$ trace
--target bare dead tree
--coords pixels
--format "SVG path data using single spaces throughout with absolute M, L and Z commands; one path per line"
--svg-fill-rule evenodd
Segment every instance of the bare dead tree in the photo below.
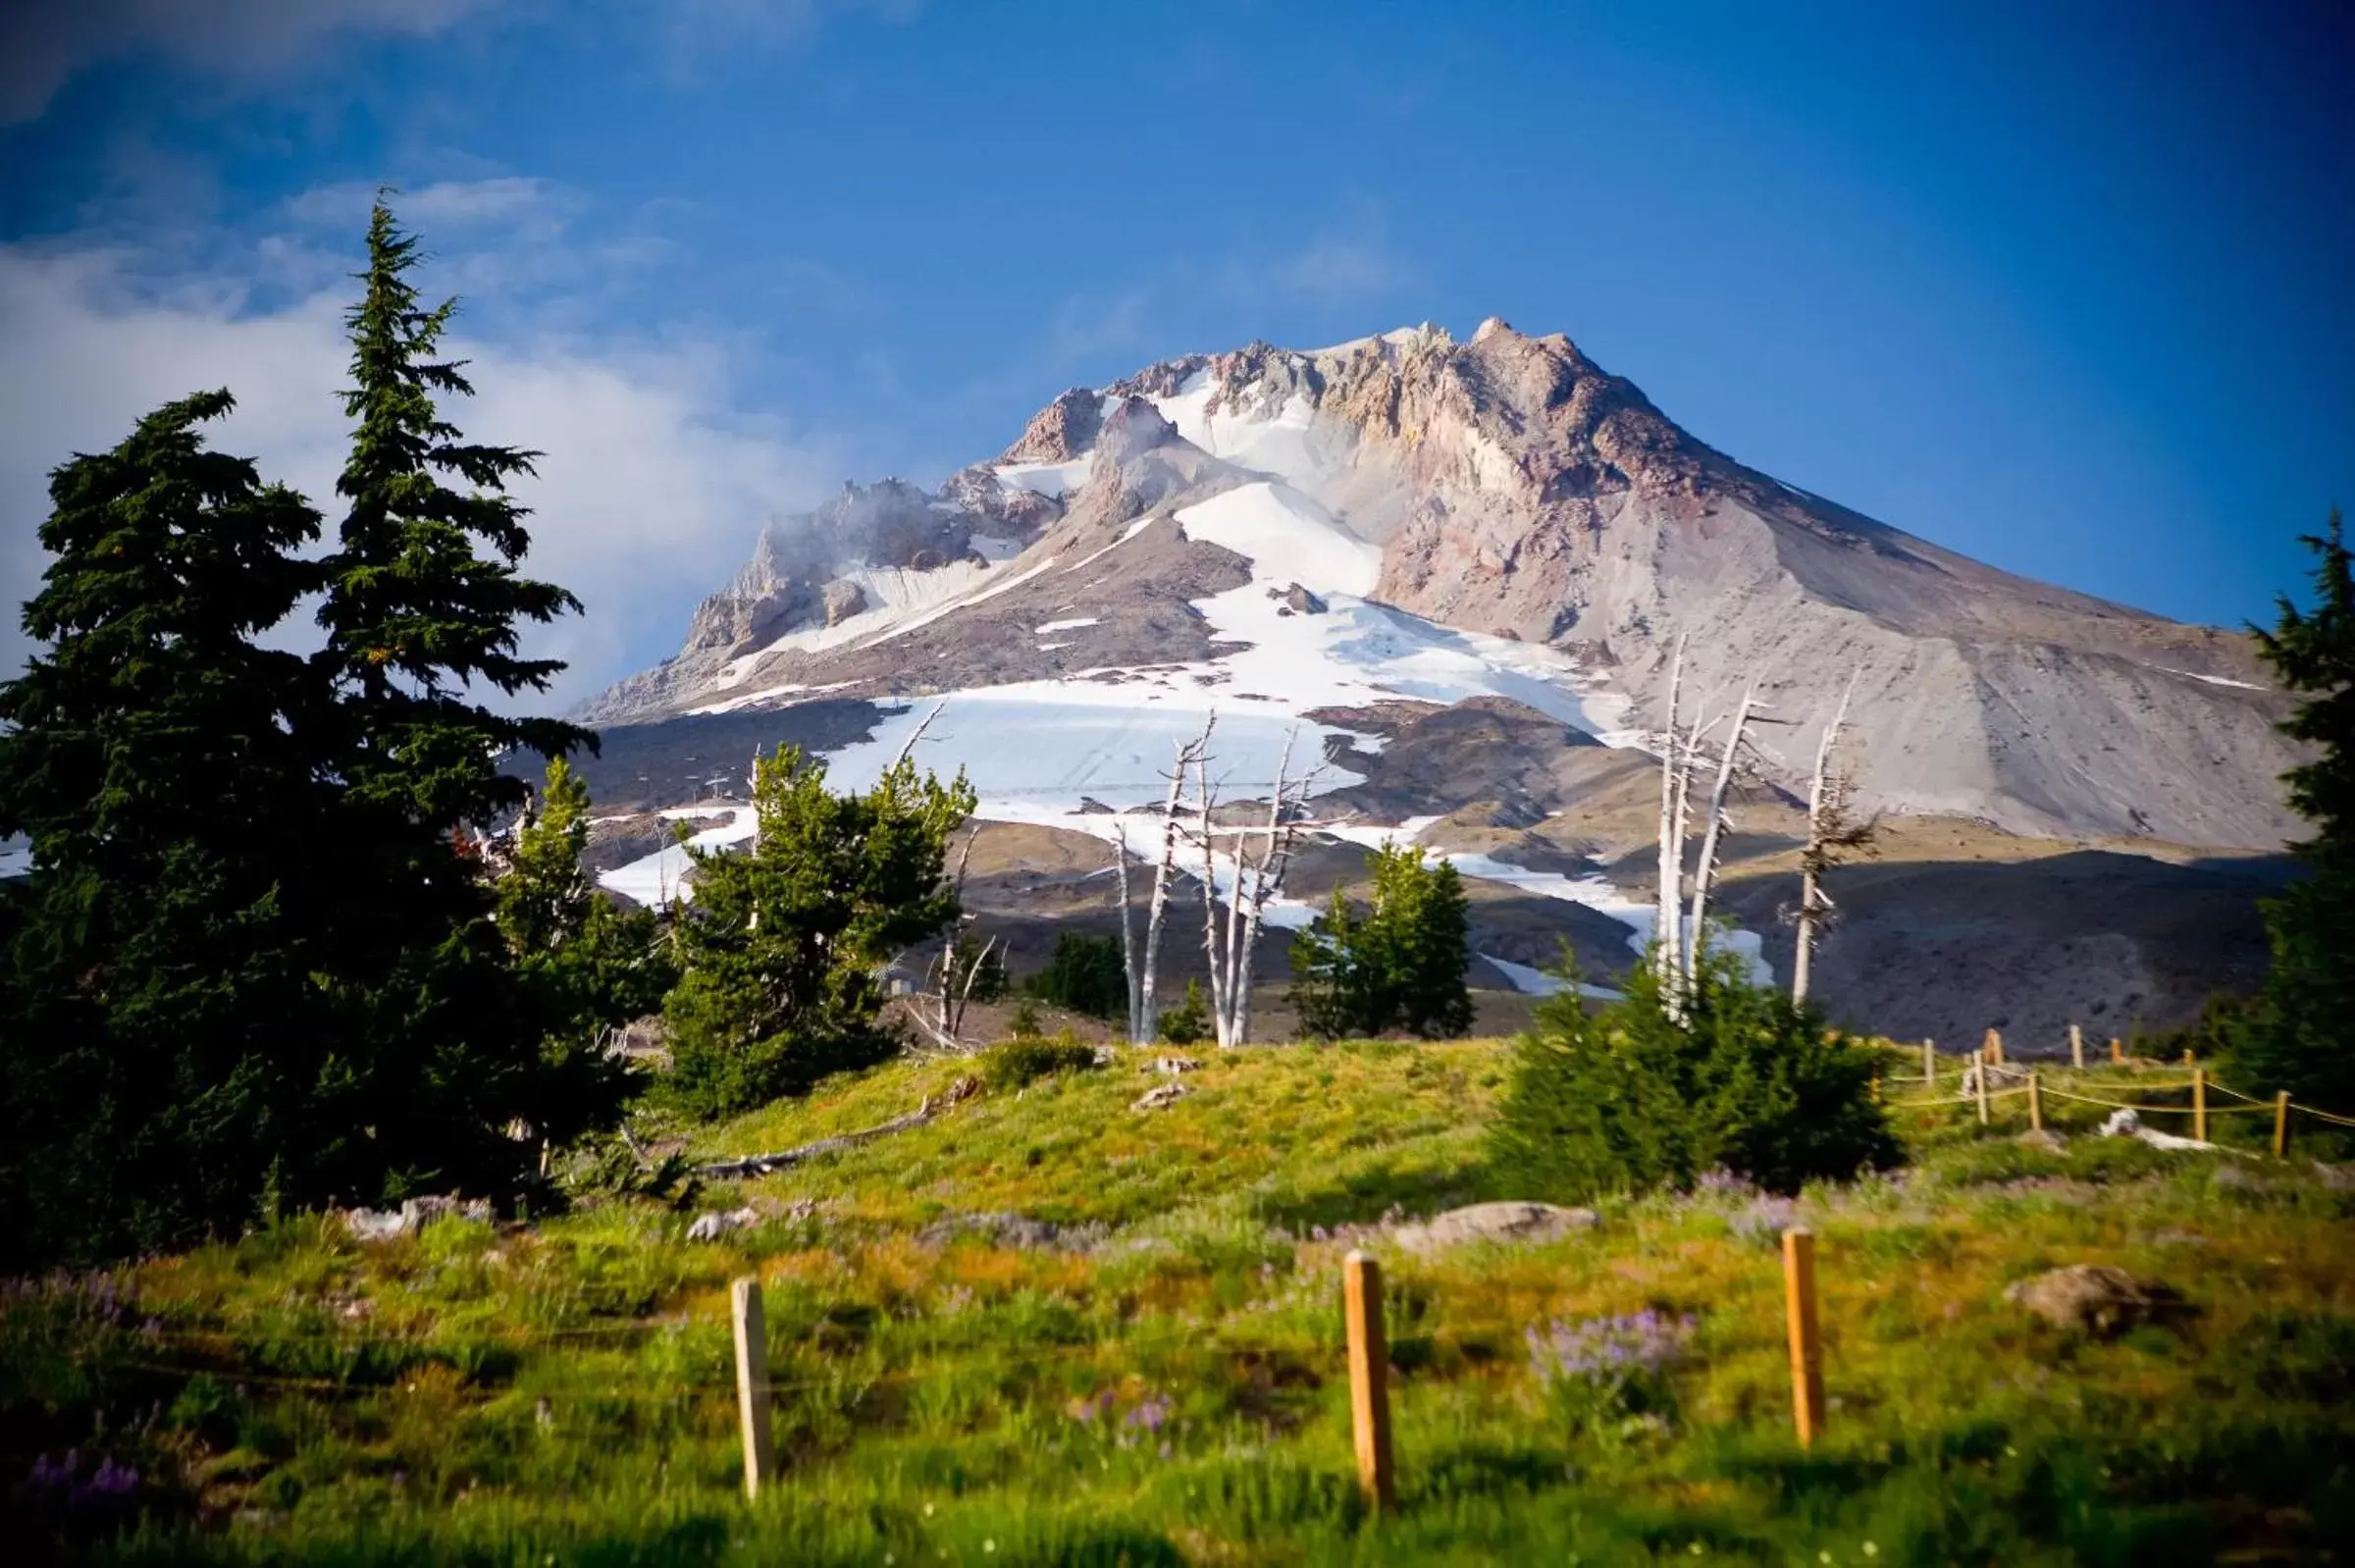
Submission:
M 951 921 L 946 932 L 939 962 L 939 983 L 936 1024 L 938 1032 L 952 1041 L 957 1040 L 964 1011 L 962 1005 L 953 1005 L 952 993 L 957 984 L 959 937 L 962 924 L 967 917 L 963 913 L 963 897 L 969 861 L 978 830 L 968 824 L 952 880 L 952 887 L 960 909 L 959 916 Z
M 1187 767 L 1205 759 L 1216 723 L 1215 709 L 1207 717 L 1202 733 L 1190 742 L 1178 743 L 1162 818 L 1162 843 L 1149 903 L 1142 960 L 1135 976 L 1137 1007 L 1131 1022 L 1130 1039 L 1133 1044 L 1149 1044 L 1157 1033 L 1159 1020 L 1158 967 L 1168 904 L 1175 877 L 1181 823 L 1179 807 Z
M 1682 865 L 1679 774 L 1681 683 L 1685 639 L 1680 633 L 1673 654 L 1665 737 L 1661 750 L 1661 792 L 1657 847 L 1657 879 L 1654 963 L 1664 985 L 1680 971 Z
M 896 766 L 910 758 L 916 747 L 945 707 L 945 700 L 937 701 L 916 727 L 909 734 L 891 765 Z
M 1665 917 L 1677 960 L 1664 976 L 1663 1007 L 1671 1019 L 1681 1020 L 1685 1015 L 1684 999 L 1691 957 L 1690 938 L 1685 931 L 1685 874 L 1686 845 L 1691 814 L 1690 800 L 1705 738 L 1722 722 L 1722 717 L 1703 720 L 1698 707 L 1681 737 L 1671 733 L 1668 751 L 1674 769 L 1674 788 L 1667 828 L 1669 892 Z
M 1116 892 L 1120 920 L 1119 932 L 1125 990 L 1125 1024 L 1127 1036 L 1131 1043 L 1136 1043 L 1141 1014 L 1141 1004 L 1138 957 L 1135 946 L 1128 870 L 1128 850 L 1125 825 L 1116 819 L 1114 823 L 1114 862 L 1116 876 Z
M 1197 800 L 1201 828 L 1198 836 L 1202 855 L 1201 876 L 1205 923 L 1204 950 L 1209 972 L 1213 1019 L 1218 1044 L 1223 1048 L 1230 1046 L 1230 1019 L 1219 929 L 1214 816 L 1216 798 L 1206 752 L 1196 757 Z
M 1249 894 L 1244 896 L 1243 835 L 1235 836 L 1235 903 L 1243 909 L 1239 937 L 1231 950 L 1229 992 L 1230 1043 L 1238 1047 L 1250 1039 L 1251 986 L 1257 946 L 1269 901 L 1280 894 L 1301 830 L 1312 825 L 1290 814 L 1289 807 L 1307 796 L 1323 767 L 1320 763 L 1295 780 L 1289 776 L 1289 762 L 1297 735 L 1296 729 L 1288 733 L 1280 761 L 1259 855 L 1249 869 Z
M 1793 977 L 1793 1003 L 1805 1004 L 1810 986 L 1812 950 L 1831 917 L 1832 902 L 1822 889 L 1822 875 L 1850 851 L 1868 850 L 1877 833 L 1878 817 L 1857 820 L 1852 814 L 1855 781 L 1853 772 L 1832 765 L 1853 695 L 1861 673 L 1860 669 L 1851 678 L 1833 716 L 1819 739 L 1809 793 L 1807 840 L 1801 856 L 1802 887 L 1798 913 Z
M 1271 812 L 1266 841 L 1255 863 L 1250 862 L 1248 834 L 1233 834 L 1230 852 L 1231 890 L 1229 904 L 1226 942 L 1227 1010 L 1220 1032 L 1222 1043 L 1242 1044 L 1241 1022 L 1247 1012 L 1248 954 L 1266 899 L 1265 889 L 1258 886 L 1273 855 L 1274 841 L 1284 804 L 1290 756 L 1297 737 L 1297 727 L 1287 732 L 1273 788 Z
M 1707 899 L 1717 870 L 1717 853 L 1725 818 L 1724 804 L 1752 714 L 1756 707 L 1754 682 L 1746 689 L 1727 737 L 1709 802 L 1703 839 L 1694 873 L 1695 882 L 1689 926 L 1691 937 L 1684 956 L 1684 970 L 1688 992 L 1697 977 L 1700 956 L 1705 943 Z

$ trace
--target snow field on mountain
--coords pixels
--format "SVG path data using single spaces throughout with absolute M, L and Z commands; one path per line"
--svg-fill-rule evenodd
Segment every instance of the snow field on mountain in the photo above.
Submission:
M 790 651 L 818 652 L 855 643 L 867 636 L 899 626 L 902 621 L 922 611 L 952 607 L 973 590 L 996 586 L 996 565 L 962 559 L 925 571 L 900 567 L 863 567 L 843 572 L 841 580 L 859 585 L 869 606 L 830 626 L 809 628 L 785 634 L 750 653 L 738 656 L 723 667 L 713 684 L 726 689 L 740 684 L 770 655 Z M 725 704 L 689 709 L 697 713 L 727 711 Z
M 599 884 L 648 907 L 666 905 L 673 896 L 692 899 L 692 887 L 685 877 L 693 862 L 685 846 L 670 845 L 654 854 L 599 875 Z M 715 806 L 666 810 L 657 814 L 668 820 L 690 820 L 725 814 L 726 822 L 697 832 L 687 841 L 689 846 L 706 851 L 751 840 L 759 828 L 750 806 Z
M 1059 499 L 1085 483 L 1092 466 L 1093 452 L 1091 448 L 1069 461 L 1058 463 L 1023 463 L 999 466 L 991 470 L 1003 485 Z
M 1361 598 L 1373 592 L 1383 563 L 1379 548 L 1358 538 L 1307 496 L 1282 483 L 1259 482 L 1237 487 L 1175 513 L 1185 537 L 1223 547 L 1251 560 L 1254 582 L 1280 586 L 1296 583 L 1322 594 L 1337 593 Z
M 1272 413 L 1235 411 L 1228 406 L 1213 412 L 1209 406 L 1218 389 L 1208 370 L 1194 372 L 1175 394 L 1150 400 L 1190 444 L 1237 466 L 1280 478 L 1310 491 L 1346 470 L 1354 438 L 1320 424 L 1307 397 L 1296 394 Z M 1245 393 L 1258 391 L 1256 383 Z
M 1483 953 L 1475 955 L 1503 974 L 1516 990 L 1528 995 L 1552 996 L 1569 989 L 1569 982 L 1539 968 L 1505 960 L 1492 954 Z M 1604 1001 L 1622 1000 L 1623 993 L 1609 987 L 1581 982 L 1577 988 L 1582 997 Z

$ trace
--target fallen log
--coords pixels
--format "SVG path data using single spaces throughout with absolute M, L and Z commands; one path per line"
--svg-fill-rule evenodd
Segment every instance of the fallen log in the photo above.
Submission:
M 978 1092 L 978 1080 L 968 1075 L 958 1078 L 938 1100 L 928 1094 L 916 1111 L 874 1126 L 817 1140 L 790 1149 L 695 1167 L 692 1174 L 706 1179 L 736 1179 L 762 1176 L 795 1166 L 820 1155 L 846 1151 L 889 1135 L 923 1124 L 942 1112 Z

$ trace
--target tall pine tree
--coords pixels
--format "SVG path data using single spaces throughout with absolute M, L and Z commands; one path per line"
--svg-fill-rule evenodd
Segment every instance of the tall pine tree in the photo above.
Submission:
M 346 317 L 353 351 L 344 407 L 354 423 L 350 455 L 336 487 L 345 505 L 318 617 L 328 636 L 317 663 L 338 696 L 324 738 L 330 770 L 344 791 L 337 833 L 316 851 L 359 890 L 336 918 L 338 1032 L 349 1068 L 338 1113 L 361 1124 L 365 1137 L 341 1191 L 369 1197 L 456 1184 L 497 1192 L 517 1167 L 518 1150 L 497 1130 L 515 1117 L 537 1124 L 552 1084 L 541 1050 L 545 1021 L 495 920 L 495 896 L 470 844 L 529 793 L 497 760 L 518 748 L 557 757 L 595 737 L 562 721 L 498 712 L 480 699 L 543 692 L 561 663 L 521 655 L 522 629 L 580 607 L 565 589 L 522 576 L 527 511 L 504 492 L 510 479 L 532 473 L 533 452 L 466 442 L 436 400 L 472 393 L 461 364 L 440 356 L 455 301 L 426 309 L 411 279 L 421 252 L 381 198 L 372 212 L 361 296 Z
M 2311 759 L 2285 774 L 2290 805 L 2316 828 L 2313 837 L 2295 848 L 2310 874 L 2264 907 L 2273 959 L 2263 1002 L 2243 1027 L 2235 1063 L 2252 1090 L 2289 1090 L 2295 1097 L 2340 1113 L 2355 1113 L 2355 553 L 2345 541 L 2341 515 L 2333 508 L 2325 534 L 2301 541 L 2316 554 L 2314 607 L 2306 612 L 2282 598 L 2274 630 L 2258 632 L 2261 651 L 2287 689 L 2307 695 L 2280 729 L 2313 749 Z
M 299 733 L 317 713 L 316 685 L 302 657 L 258 645 L 317 584 L 318 568 L 297 553 L 318 535 L 319 516 L 297 494 L 261 481 L 251 461 L 206 450 L 197 427 L 232 410 L 230 393 L 215 391 L 161 407 L 111 452 L 74 457 L 51 477 L 52 511 L 38 537 L 53 558 L 23 621 L 43 648 L 0 693 L 0 832 L 31 837 L 34 872 L 13 897 L 0 1021 L 0 1071 L 9 1124 L 0 1127 L 0 1246 L 16 1263 L 165 1245 L 243 1223 L 299 1176 L 317 1137 L 308 1103 L 320 1065 L 313 970 L 322 890 L 284 845 L 320 817 L 325 796 Z
M 552 758 L 596 742 L 591 732 L 555 719 L 502 714 L 469 699 L 476 682 L 508 697 L 545 690 L 562 662 L 519 654 L 522 624 L 547 623 L 581 606 L 568 590 L 522 576 L 517 567 L 529 549 L 528 510 L 504 493 L 509 479 L 533 473 L 534 451 L 468 443 L 438 409 L 436 397 L 472 395 L 462 362 L 436 357 L 457 301 L 426 309 L 409 275 L 421 260 L 417 238 L 399 231 L 381 197 L 372 211 L 362 298 L 347 312 L 353 384 L 342 395 L 353 429 L 351 451 L 336 490 L 347 502 L 319 621 L 329 634 L 323 659 L 346 691 L 349 783 L 362 795 L 442 835 L 521 805 L 527 786 L 497 768 L 495 756 L 520 746 Z

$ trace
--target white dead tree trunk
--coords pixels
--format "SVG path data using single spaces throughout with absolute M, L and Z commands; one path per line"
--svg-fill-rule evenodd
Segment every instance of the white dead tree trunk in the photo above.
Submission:
M 1214 1028 L 1220 1048 L 1229 1047 L 1230 1021 L 1218 915 L 1214 813 L 1216 801 L 1205 754 L 1195 758 L 1200 820 L 1201 873 L 1205 924 L 1204 949 L 1209 974 Z
M 1141 1002 L 1138 957 L 1135 945 L 1128 869 L 1128 853 L 1125 825 L 1116 820 L 1114 824 L 1114 860 L 1116 875 L 1116 893 L 1120 921 L 1119 931 L 1125 985 L 1125 1023 L 1128 1039 L 1134 1044 L 1138 1037 Z
M 1242 1025 L 1248 1012 L 1249 952 L 1267 897 L 1263 884 L 1283 809 L 1290 755 L 1298 733 L 1295 729 L 1287 733 L 1273 787 L 1271 812 L 1265 840 L 1256 862 L 1251 862 L 1248 833 L 1234 832 L 1230 854 L 1231 888 L 1228 914 L 1225 957 L 1227 1001 L 1221 1035 L 1222 1043 L 1242 1044 Z
M 1135 967 L 1133 981 L 1137 1002 L 1130 1031 L 1131 1044 L 1150 1044 L 1157 1033 L 1159 1020 L 1158 965 L 1168 904 L 1176 872 L 1176 862 L 1180 832 L 1179 806 L 1187 767 L 1205 758 L 1217 717 L 1213 711 L 1195 741 L 1178 744 L 1162 819 L 1162 842 L 1149 902 L 1141 964 Z
M 1846 808 L 1851 791 L 1848 778 L 1833 768 L 1832 761 L 1860 672 L 1860 668 L 1850 680 L 1834 715 L 1819 740 L 1809 791 L 1807 841 L 1801 857 L 1802 888 L 1798 913 L 1793 977 L 1793 1003 L 1805 1004 L 1810 985 L 1812 949 L 1832 904 L 1821 888 L 1822 873 L 1834 863 L 1837 851 L 1868 843 L 1874 824 L 1851 822 Z
M 1695 883 L 1689 926 L 1691 936 L 1685 950 L 1684 970 L 1688 993 L 1698 973 L 1699 961 L 1705 944 L 1705 918 L 1708 896 L 1717 867 L 1717 849 L 1725 820 L 1724 802 L 1754 703 L 1754 684 L 1744 692 L 1725 745 L 1709 802 L 1706 827 L 1695 871 Z
M 1680 634 L 1673 656 L 1664 743 L 1661 752 L 1661 792 L 1657 848 L 1657 887 L 1654 965 L 1665 986 L 1681 969 L 1680 948 L 1682 864 L 1678 780 L 1679 775 L 1681 676 L 1685 640 Z
M 1281 757 L 1258 860 L 1250 866 L 1248 898 L 1244 893 L 1244 835 L 1236 834 L 1234 902 L 1230 907 L 1230 927 L 1240 911 L 1240 932 L 1230 951 L 1227 1043 L 1240 1047 L 1250 1039 L 1251 987 L 1257 942 L 1264 924 L 1264 913 L 1269 901 L 1280 893 L 1303 822 L 1287 819 L 1287 810 L 1295 800 L 1306 796 L 1321 768 L 1312 768 L 1295 782 L 1288 774 L 1289 760 L 1298 734 L 1296 729 L 1288 734 Z
M 1669 749 L 1673 763 L 1674 791 L 1667 824 L 1669 891 L 1664 915 L 1676 959 L 1665 974 L 1662 989 L 1663 1005 L 1670 1018 L 1681 1021 L 1685 1013 L 1684 998 L 1692 938 L 1685 930 L 1685 867 L 1693 778 L 1701 758 L 1702 740 L 1720 721 L 1716 719 L 1703 720 L 1699 707 L 1681 736 L 1672 734 Z
M 963 996 L 969 996 L 971 972 L 964 976 L 963 992 L 959 991 L 958 956 L 960 930 L 967 916 L 962 913 L 963 894 L 977 830 L 968 824 L 953 879 L 953 886 L 960 908 L 959 917 L 951 921 L 945 936 L 939 964 L 939 990 L 937 1010 L 937 1034 L 953 1044 L 957 1039 L 964 1013 Z

